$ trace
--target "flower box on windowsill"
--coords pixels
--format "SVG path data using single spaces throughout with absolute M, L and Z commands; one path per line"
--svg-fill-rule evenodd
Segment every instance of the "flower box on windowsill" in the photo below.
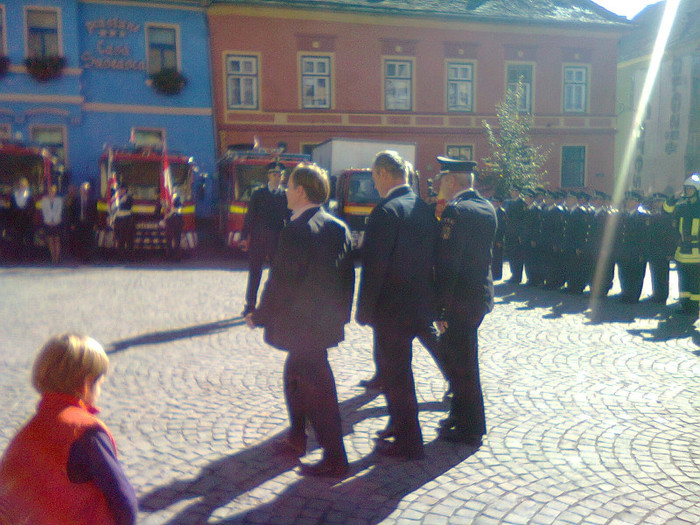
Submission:
M 185 86 L 187 82 L 186 78 L 178 71 L 172 68 L 165 68 L 150 76 L 150 80 L 152 81 L 152 86 L 156 92 L 166 95 L 176 95 L 180 93 Z
M 0 55 L 0 78 L 3 78 L 7 73 L 8 72 L 11 61 L 9 57 L 4 55 Z
M 60 77 L 66 62 L 65 58 L 61 56 L 34 56 L 25 59 L 25 64 L 30 75 L 38 81 L 41 82 L 45 82 Z

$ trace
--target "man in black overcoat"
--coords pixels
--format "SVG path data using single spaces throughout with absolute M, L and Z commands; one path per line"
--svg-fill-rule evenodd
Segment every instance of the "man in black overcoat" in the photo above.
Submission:
M 356 320 L 361 325 L 370 324 L 374 330 L 378 374 L 382 381 L 393 432 L 394 441 L 379 437 L 376 450 L 379 454 L 417 460 L 424 456 L 422 435 L 418 419 L 418 408 L 411 365 L 413 339 L 430 328 L 435 319 L 434 286 L 433 272 L 437 230 L 437 223 L 432 208 L 418 197 L 407 184 L 404 160 L 394 151 L 384 151 L 377 154 L 372 169 L 375 186 L 382 198 L 369 216 L 362 252 L 362 269 Z
M 97 215 L 97 202 L 91 194 L 91 186 L 89 182 L 84 182 L 80 187 L 78 196 L 71 201 L 68 207 L 68 225 L 70 232 L 70 237 L 72 252 L 81 262 L 87 262 L 91 259 L 95 223 Z
M 249 271 L 246 295 L 246 302 L 242 315 L 246 315 L 255 309 L 257 302 L 257 296 L 262 274 L 263 266 L 266 260 L 272 261 L 277 246 L 279 235 L 284 225 L 285 220 L 289 217 L 285 193 L 280 185 L 281 179 L 284 174 L 284 167 L 281 163 L 273 162 L 267 166 L 268 184 L 255 190 L 252 195 L 244 221 L 242 236 L 248 249 Z
M 441 423 L 439 437 L 448 441 L 459 442 L 478 447 L 486 430 L 484 404 L 479 375 L 478 354 L 478 329 L 485 315 L 492 310 L 494 293 L 491 269 L 493 240 L 497 226 L 497 216 L 493 206 L 474 189 L 474 162 L 438 157 L 442 170 L 438 175 L 442 191 L 449 201 L 442 215 L 436 270 L 438 292 L 439 324 L 442 345 L 453 395 L 449 417 Z
M 304 456 L 306 449 L 306 421 L 310 423 L 324 452 L 322 460 L 314 465 L 302 465 L 302 475 L 343 477 L 349 468 L 344 446 L 334 377 L 328 361 L 327 349 L 335 346 L 344 339 L 344 326 L 350 319 L 354 287 L 354 265 L 350 256 L 351 236 L 346 225 L 323 210 L 322 205 L 328 198 L 330 185 L 325 171 L 312 164 L 301 164 L 291 173 L 286 191 L 288 204 L 293 213 L 289 222 L 280 234 L 279 243 L 261 299 L 260 307 L 246 316 L 248 326 L 264 326 L 264 340 L 272 346 L 288 352 L 284 370 L 284 391 L 290 419 L 290 429 L 282 447 L 297 456 Z

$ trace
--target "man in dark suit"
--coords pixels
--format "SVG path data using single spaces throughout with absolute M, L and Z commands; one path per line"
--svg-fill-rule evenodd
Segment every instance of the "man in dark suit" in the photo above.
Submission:
M 350 256 L 351 236 L 346 225 L 323 210 L 321 206 L 328 198 L 330 185 L 325 171 L 312 164 L 301 164 L 291 173 L 286 191 L 288 205 L 293 213 L 288 224 L 280 233 L 279 244 L 261 300 L 260 307 L 246 316 L 247 325 L 265 327 L 264 337 L 267 344 L 288 352 L 284 370 L 284 389 L 290 420 L 290 430 L 283 445 L 287 452 L 303 457 L 306 449 L 306 423 L 308 419 L 324 452 L 322 460 L 314 465 L 302 465 L 303 475 L 340 477 L 347 473 L 348 463 L 344 446 L 334 377 L 328 361 L 327 350 L 344 339 L 344 326 L 350 319 L 354 286 L 354 266 Z
M 418 408 L 411 365 L 412 353 L 412 340 L 420 334 L 428 331 L 435 318 L 433 275 L 434 255 L 436 245 L 437 223 L 431 207 L 419 198 L 408 185 L 404 160 L 394 151 L 383 151 L 376 155 L 372 170 L 375 187 L 382 198 L 369 216 L 362 252 L 362 270 L 356 321 L 362 325 L 369 324 L 374 328 L 377 368 L 387 402 L 392 429 L 377 440 L 377 453 L 409 459 L 418 459 L 424 456 L 422 436 L 418 419 Z M 385 438 L 394 437 L 393 442 Z
M 438 293 L 439 321 L 442 349 L 445 358 L 453 396 L 449 417 L 441 423 L 439 437 L 449 441 L 460 442 L 479 447 L 486 430 L 483 398 L 479 376 L 477 331 L 484 317 L 493 307 L 493 284 L 491 270 L 493 240 L 497 226 L 497 216 L 493 206 L 474 189 L 474 162 L 438 157 L 442 170 L 438 175 L 442 192 L 449 201 L 442 215 L 436 270 Z
M 82 262 L 89 262 L 91 257 L 93 240 L 93 234 L 97 211 L 96 200 L 90 195 L 91 184 L 85 181 L 80 187 L 78 196 L 72 200 L 68 208 L 68 224 L 70 231 L 71 248 L 74 255 Z
M 285 193 L 280 184 L 284 171 L 284 165 L 274 162 L 267 166 L 268 184 L 254 191 L 252 195 L 244 221 L 242 236 L 246 241 L 249 260 L 249 271 L 246 295 L 246 302 L 242 315 L 246 315 L 255 309 L 263 266 L 266 260 L 272 261 L 277 246 L 279 235 L 284 225 L 284 221 L 289 217 Z

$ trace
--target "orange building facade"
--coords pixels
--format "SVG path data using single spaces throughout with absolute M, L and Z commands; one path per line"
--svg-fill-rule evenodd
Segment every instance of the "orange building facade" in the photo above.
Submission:
M 602 23 L 529 23 L 525 21 L 383 13 L 262 6 L 235 4 L 212 5 L 208 10 L 211 43 L 213 95 L 219 154 L 232 145 L 258 142 L 265 148 L 284 142 L 289 152 L 308 152 L 315 145 L 334 137 L 416 143 L 416 166 L 425 177 L 432 177 L 438 168 L 435 156 L 446 154 L 479 161 L 480 167 L 491 152 L 482 121 L 497 125 L 496 106 L 504 97 L 507 87 L 522 78 L 525 90 L 520 106 L 534 115 L 531 142 L 550 150 L 543 183 L 552 188 L 584 188 L 611 191 L 614 185 L 615 95 L 618 39 L 624 23 L 606 11 L 598 12 Z

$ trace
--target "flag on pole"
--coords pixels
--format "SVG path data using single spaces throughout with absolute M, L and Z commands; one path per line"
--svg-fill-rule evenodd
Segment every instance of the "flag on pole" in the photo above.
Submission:
M 169 164 L 166 144 L 164 139 L 162 170 L 160 197 L 161 201 L 167 203 L 168 207 L 172 204 L 173 187 L 171 170 Z
M 110 147 L 108 151 L 107 173 L 108 179 L 108 198 L 110 206 L 117 198 L 118 183 L 115 170 L 113 166 L 114 162 L 114 158 L 113 149 Z

